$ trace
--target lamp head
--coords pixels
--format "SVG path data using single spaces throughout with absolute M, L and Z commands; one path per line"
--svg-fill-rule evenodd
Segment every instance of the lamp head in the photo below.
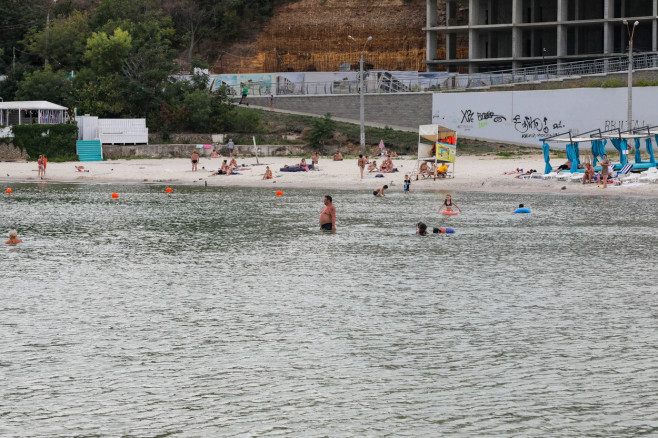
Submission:
M 634 27 L 638 25 L 639 25 L 639 21 L 635 21 L 634 23 Z
M 625 25 L 628 25 L 628 21 L 625 19 L 621 22 Z
M 372 36 L 368 36 L 367 40 L 365 41 L 370 41 L 374 38 Z M 636 24 L 638 24 L 637 21 Z

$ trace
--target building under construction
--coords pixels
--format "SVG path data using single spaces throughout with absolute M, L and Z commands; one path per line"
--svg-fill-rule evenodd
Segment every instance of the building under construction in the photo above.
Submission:
M 658 0 L 426 0 L 427 7 L 426 38 L 426 59 L 427 71 L 482 72 L 600 58 L 628 53 L 630 40 L 635 52 L 658 51 Z

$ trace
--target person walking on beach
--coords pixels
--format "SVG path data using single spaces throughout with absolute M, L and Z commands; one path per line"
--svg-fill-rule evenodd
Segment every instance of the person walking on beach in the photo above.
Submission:
M 366 160 L 361 153 L 357 162 L 359 168 L 360 174 L 360 179 L 363 179 L 363 177 L 366 161 Z
M 321 231 L 336 231 L 336 226 L 335 222 L 336 220 L 336 211 L 335 207 L 332 202 L 332 197 L 327 194 L 324 198 L 324 204 L 325 206 L 322 210 L 319 217 L 319 223 Z
M 385 190 L 388 189 L 388 185 L 384 185 L 384 186 L 378 188 L 373 191 L 373 195 L 377 197 L 384 197 L 385 195 Z
M 227 144 L 227 149 L 230 157 L 234 156 L 233 155 L 234 150 L 235 146 L 234 142 L 230 138 Z
M 191 155 L 192 171 L 197 171 L 197 166 L 200 158 L 197 152 L 195 150 Z
M 607 188 L 608 176 L 609 169 L 610 163 L 608 159 L 606 154 L 604 154 L 600 163 L 601 169 L 600 176 L 602 180 L 604 189 Z
M 37 162 L 38 164 L 38 177 L 43 180 L 44 172 L 45 174 L 44 169 L 43 155 L 39 155 Z
M 43 158 L 43 175 L 44 179 L 46 177 L 47 163 L 47 157 L 44 153 Z
M 14 228 L 14 230 L 10 230 L 8 234 L 9 240 L 6 241 L 5 244 L 9 244 L 11 245 L 15 244 L 22 243 L 22 240 L 17 237 L 17 232 Z
M 461 209 L 457 204 L 453 202 L 450 194 L 447 194 L 442 205 L 440 207 L 438 211 L 439 214 L 444 207 L 445 207 L 447 212 L 448 211 L 453 211 L 453 207 L 457 208 L 461 214 Z

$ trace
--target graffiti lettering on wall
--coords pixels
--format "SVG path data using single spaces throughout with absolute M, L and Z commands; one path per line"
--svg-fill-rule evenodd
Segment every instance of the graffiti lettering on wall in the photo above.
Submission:
M 493 111 L 489 111 L 481 112 L 476 113 L 470 109 L 465 110 L 461 110 L 462 114 L 462 119 L 460 123 L 473 123 L 476 115 L 479 122 L 485 121 L 491 119 L 495 123 L 499 123 L 506 120 L 505 116 L 495 114 Z M 485 124 L 480 123 L 479 127 L 486 126 L 486 122 Z
M 478 119 L 480 121 L 492 119 L 493 123 L 499 123 L 506 120 L 505 116 L 495 114 L 491 111 L 481 113 L 477 113 Z
M 614 121 L 616 120 L 606 120 L 604 126 L 606 131 L 608 130 L 619 129 L 623 131 L 628 130 L 628 124 L 626 120 Z M 642 120 L 643 121 L 637 120 L 632 120 L 633 129 L 644 127 L 648 125 L 646 121 Z
M 532 133 L 547 134 L 550 130 L 563 129 L 565 126 L 562 121 L 550 123 L 547 117 L 539 117 L 515 115 L 513 119 L 514 129 L 523 134 Z

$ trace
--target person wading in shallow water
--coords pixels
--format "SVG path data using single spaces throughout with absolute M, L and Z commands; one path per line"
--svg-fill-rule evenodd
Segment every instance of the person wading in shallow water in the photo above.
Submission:
M 336 220 L 336 211 L 335 207 L 332 202 L 332 196 L 326 195 L 324 199 L 324 204 L 325 206 L 322 210 L 319 217 L 319 224 L 322 231 L 336 231 L 336 226 L 335 222 Z

